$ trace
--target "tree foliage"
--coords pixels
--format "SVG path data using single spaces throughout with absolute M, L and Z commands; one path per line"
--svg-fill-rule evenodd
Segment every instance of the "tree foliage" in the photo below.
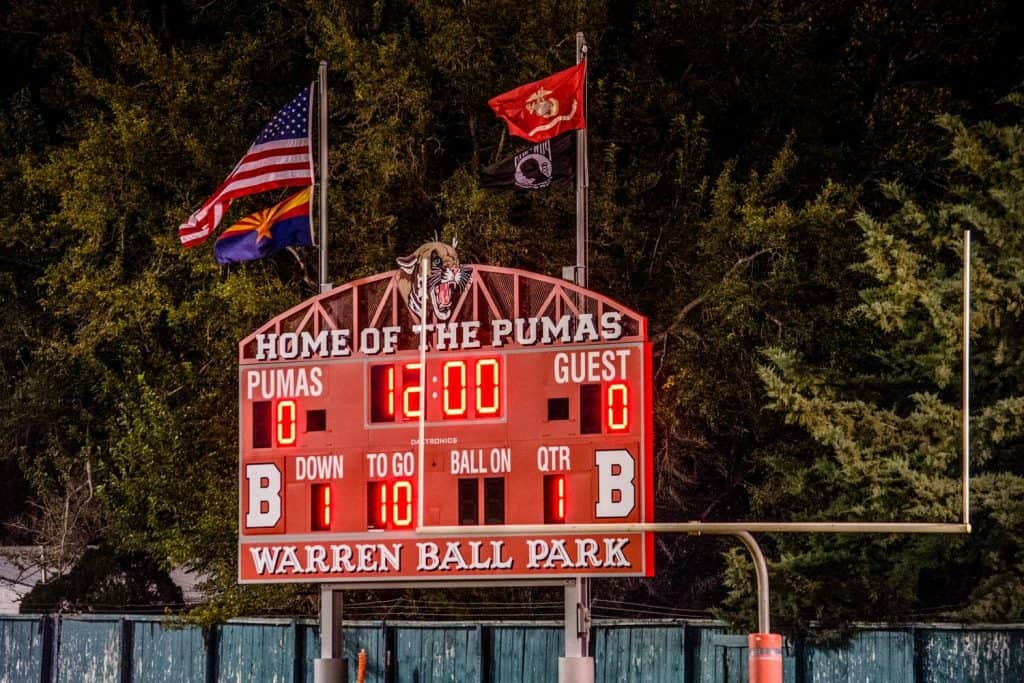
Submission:
M 1019 118 L 1009 125 L 967 124 L 957 116 L 942 116 L 936 121 L 949 137 L 951 148 L 944 176 L 946 191 L 939 200 L 919 202 L 906 187 L 892 182 L 881 187 L 891 207 L 881 219 L 862 211 L 854 218 L 862 233 L 858 269 L 869 278 L 858 304 L 844 311 L 851 321 L 872 330 L 876 342 L 866 350 L 850 350 L 844 363 L 809 363 L 792 351 L 777 347 L 765 350 L 767 364 L 759 371 L 774 408 L 807 433 L 818 447 L 812 454 L 779 454 L 763 460 L 777 485 L 761 487 L 755 495 L 758 512 L 804 518 L 809 515 L 841 520 L 957 522 L 961 519 L 961 388 L 963 232 L 969 230 L 972 238 L 971 389 L 972 536 L 968 538 L 923 537 L 837 538 L 833 536 L 779 539 L 774 575 L 784 585 L 782 609 L 787 619 L 805 623 L 812 618 L 834 623 L 855 617 L 897 620 L 919 615 L 994 621 L 1017 620 L 1022 615 L 1021 535 L 1024 518 L 1019 498 L 1024 482 L 1017 457 L 1022 435 L 1020 370 L 1022 309 L 1022 187 L 1024 136 Z M 734 574 L 734 600 L 743 602 L 742 576 Z
M 5 543 L 41 543 L 71 560 L 100 540 L 129 559 L 145 555 L 161 567 L 189 566 L 209 577 L 206 619 L 303 605 L 297 589 L 239 589 L 235 584 L 237 429 L 236 342 L 264 321 L 309 295 L 316 259 L 311 251 L 220 270 L 205 247 L 182 251 L 174 229 L 220 182 L 270 115 L 313 78 L 320 59 L 329 62 L 329 274 L 338 283 L 382 271 L 435 234 L 459 240 L 462 260 L 519 267 L 554 275 L 574 260 L 574 197 L 565 186 L 534 193 L 493 192 L 477 186 L 477 170 L 516 148 L 485 104 L 490 96 L 570 65 L 576 30 L 589 38 L 591 286 L 649 315 L 656 350 L 657 513 L 660 519 L 824 518 L 832 515 L 950 517 L 955 496 L 955 226 L 976 223 L 979 236 L 977 373 L 979 478 L 977 534 L 969 539 L 776 539 L 777 596 L 789 618 L 852 618 L 957 604 L 967 617 L 1013 617 L 989 605 L 1020 600 L 1011 458 L 1018 438 L 1015 248 L 1020 228 L 1012 185 L 1014 128 L 965 124 L 1002 114 L 995 101 L 1022 80 L 1018 18 L 1010 2 L 799 1 L 515 3 L 506 0 L 199 3 L 188 0 L 123 5 L 21 0 L 0 18 L 0 56 L 9 76 L 0 88 L 0 241 L 0 396 L 0 513 Z M 722 580 L 724 542 L 660 537 L 657 580 L 606 584 L 606 591 L 700 610 L 724 603 L 738 615 L 745 603 L 743 562 L 732 556 L 728 586 Z M 931 121 L 945 111 L 944 127 L 956 140 L 953 168 L 943 167 L 947 137 Z M 231 217 L 268 205 L 275 197 L 239 199 Z M 839 609 L 808 615 L 813 596 L 831 604 L 851 596 Z

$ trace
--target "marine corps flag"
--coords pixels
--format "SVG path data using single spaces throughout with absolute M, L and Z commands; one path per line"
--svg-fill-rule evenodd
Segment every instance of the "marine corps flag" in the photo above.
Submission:
M 546 140 L 482 169 L 480 185 L 484 187 L 502 188 L 540 189 L 546 187 L 556 180 L 574 177 L 575 163 L 575 133 L 570 131 L 550 140 Z
M 498 117 L 507 122 L 510 134 L 534 142 L 541 142 L 566 131 L 585 128 L 584 107 L 584 89 L 586 70 L 586 59 L 575 66 L 538 81 L 518 87 L 491 99 L 488 103 Z

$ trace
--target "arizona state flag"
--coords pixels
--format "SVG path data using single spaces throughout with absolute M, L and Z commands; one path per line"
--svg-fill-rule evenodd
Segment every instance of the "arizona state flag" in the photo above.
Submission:
M 311 187 L 305 189 L 274 206 L 254 213 L 228 228 L 218 236 L 214 249 L 216 261 L 221 264 L 226 264 L 259 259 L 275 253 L 288 246 L 309 246 L 311 242 L 310 219 L 310 203 L 312 192 Z
M 481 170 L 481 187 L 504 188 L 539 189 L 547 187 L 555 180 L 570 178 L 575 176 L 575 132 L 569 131 L 555 138 L 541 142 Z
M 492 98 L 488 103 L 498 117 L 507 122 L 510 134 L 534 142 L 541 142 L 565 131 L 585 128 L 584 107 L 584 88 L 586 72 L 586 59 L 575 66 L 538 81 L 524 85 Z

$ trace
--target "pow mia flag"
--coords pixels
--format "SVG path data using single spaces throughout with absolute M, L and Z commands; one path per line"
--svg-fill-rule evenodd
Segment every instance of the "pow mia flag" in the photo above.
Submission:
M 574 177 L 575 163 L 575 131 L 570 131 L 534 145 L 481 170 L 481 187 L 502 188 L 539 189 L 546 187 L 556 180 Z

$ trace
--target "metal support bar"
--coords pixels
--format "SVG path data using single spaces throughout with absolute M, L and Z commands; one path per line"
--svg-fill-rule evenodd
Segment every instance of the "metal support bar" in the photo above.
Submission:
M 564 657 L 580 657 L 586 654 L 581 647 L 581 642 L 579 637 L 578 610 L 580 595 L 579 590 L 580 586 L 578 580 L 566 584 L 564 588 Z
M 589 647 L 591 632 L 591 591 L 592 585 L 589 577 L 577 577 L 578 594 L 579 600 L 576 614 L 577 620 L 577 633 L 580 643 L 581 656 L 585 657 L 589 655 Z
M 331 659 L 340 658 L 342 650 L 342 628 L 343 594 L 326 586 L 321 588 L 320 630 L 321 634 L 321 658 Z
M 342 683 L 348 680 L 347 671 L 347 663 L 343 657 L 343 635 L 342 624 L 343 594 L 334 590 L 329 586 L 321 586 L 320 626 L 321 649 L 320 658 L 314 660 L 313 683 Z
M 559 683 L 594 683 L 595 673 L 593 658 L 589 657 L 589 638 L 590 622 L 588 593 L 589 583 L 588 579 L 578 577 L 574 580 L 566 583 L 564 589 L 564 656 L 559 658 L 559 666 L 558 679 Z
M 880 522 L 692 522 L 617 523 L 601 524 L 559 524 L 556 531 L 561 534 L 628 533 L 662 532 L 667 533 L 720 534 L 731 534 L 744 531 L 754 533 L 906 533 L 969 534 L 971 525 L 956 523 Z M 418 535 L 469 535 L 492 536 L 498 533 L 505 535 L 524 535 L 553 532 L 552 525 L 533 525 L 474 526 L 437 526 L 419 527 L 415 530 Z

